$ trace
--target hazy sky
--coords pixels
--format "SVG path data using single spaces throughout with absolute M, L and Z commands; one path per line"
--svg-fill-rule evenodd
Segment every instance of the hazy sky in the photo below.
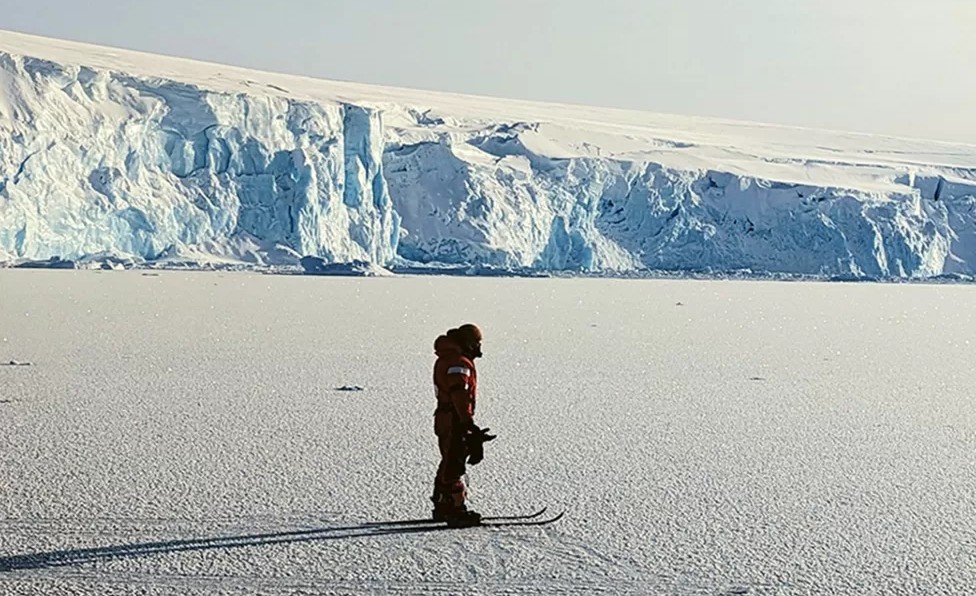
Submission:
M 169 0 L 158 2 L 135 0 L 0 0 L 0 28 L 76 40 L 325 78 L 506 97 L 567 102 L 962 141 L 976 144 L 976 0 Z

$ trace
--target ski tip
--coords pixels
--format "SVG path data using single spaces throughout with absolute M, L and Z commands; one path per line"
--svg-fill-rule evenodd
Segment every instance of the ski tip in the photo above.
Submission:
M 547 523 L 551 523 L 559 520 L 564 517 L 565 513 L 565 511 L 563 511 L 547 521 Z

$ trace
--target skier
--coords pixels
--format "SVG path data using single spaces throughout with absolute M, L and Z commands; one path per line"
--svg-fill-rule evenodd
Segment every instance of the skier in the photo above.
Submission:
M 435 479 L 432 500 L 434 504 L 433 520 L 445 521 L 452 526 L 466 526 L 480 524 L 481 514 L 466 507 L 466 488 L 462 478 L 466 471 L 466 463 L 476 464 L 483 458 L 483 443 L 495 438 L 474 424 L 477 378 L 474 360 L 481 356 L 482 332 L 475 324 L 465 324 L 438 337 L 433 346 L 437 359 L 434 365 L 433 377 L 438 405 L 434 412 L 434 431 L 437 436 L 441 458 Z

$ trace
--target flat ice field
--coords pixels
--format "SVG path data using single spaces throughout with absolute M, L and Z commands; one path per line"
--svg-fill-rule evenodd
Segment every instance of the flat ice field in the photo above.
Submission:
M 60 594 L 964 594 L 976 586 L 976 413 L 972 371 L 976 357 L 976 289 L 968 286 L 671 281 L 414 278 L 351 279 L 230 273 L 47 271 L 1 270 L 0 275 L 0 553 L 0 594 Z M 469 320 L 486 331 L 478 419 L 500 435 L 469 474 L 473 506 L 487 514 L 529 511 L 545 504 L 567 517 L 548 527 L 397 532 L 370 522 L 425 516 L 437 457 L 432 428 L 431 345 L 438 333 Z

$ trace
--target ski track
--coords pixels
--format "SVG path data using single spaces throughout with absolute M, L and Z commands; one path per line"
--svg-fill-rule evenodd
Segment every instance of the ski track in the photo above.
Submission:
M 455 538 L 447 538 L 464 564 L 468 578 L 457 582 L 426 580 L 422 582 L 398 582 L 367 578 L 347 579 L 333 576 L 271 577 L 277 571 L 269 565 L 269 574 L 236 573 L 215 575 L 128 571 L 131 566 L 152 567 L 154 558 L 181 557 L 180 552 L 99 556 L 93 560 L 71 561 L 70 557 L 48 556 L 49 565 L 44 564 L 44 553 L 40 553 L 36 569 L 20 569 L 0 573 L 0 589 L 5 593 L 26 593 L 38 588 L 47 593 L 75 592 L 108 594 L 137 592 L 155 594 L 258 594 L 345 594 L 376 593 L 438 595 L 443 594 L 646 594 L 646 581 L 641 570 L 626 565 L 554 530 L 537 531 L 484 529 L 436 530 L 432 532 L 456 534 Z M 86 544 L 105 544 L 112 534 L 103 530 L 87 530 L 75 527 L 70 533 L 58 532 L 56 537 Z M 403 556 L 423 562 L 424 555 L 436 554 L 443 544 L 404 544 Z M 333 538 L 382 539 L 390 535 L 383 533 L 390 528 L 369 528 L 364 531 L 352 529 L 329 536 Z M 462 533 L 489 532 L 511 535 L 498 542 L 464 541 Z M 546 577 L 533 581 L 518 577 L 528 570 L 544 567 L 569 577 Z M 237 551 L 279 548 L 274 544 L 217 547 L 232 559 Z M 407 540 L 429 533 L 430 529 L 414 529 L 403 533 Z M 123 545 L 133 539 L 118 535 L 113 543 Z M 0 556 L 0 567 L 10 559 Z M 145 526 L 136 524 L 133 529 L 147 530 Z M 41 527 L 34 527 L 35 539 Z
M 17 533 L 27 542 L 73 545 L 0 557 L 0 591 L 15 593 L 37 589 L 56 592 L 91 591 L 102 594 L 126 593 L 130 590 L 154 594 L 181 593 L 222 594 L 249 593 L 288 594 L 340 593 L 441 594 L 575 594 L 642 594 L 645 572 L 632 562 L 625 563 L 551 527 L 447 530 L 423 526 L 371 525 L 359 521 L 331 519 L 318 513 L 295 512 L 281 515 L 253 515 L 243 519 L 216 517 L 209 519 L 163 518 L 110 518 L 76 519 L 30 518 L 0 521 L 0 529 L 15 545 Z M 197 573 L 190 575 L 127 571 L 133 566 L 152 566 L 153 557 L 180 557 L 198 550 L 229 552 L 236 550 L 286 548 L 302 542 L 317 543 L 350 539 L 395 540 L 401 538 L 416 543 L 402 552 L 421 566 L 425 555 L 436 556 L 445 540 L 455 548 L 469 578 L 461 582 L 428 581 L 417 583 L 329 577 L 278 578 L 252 574 L 212 575 Z M 533 582 L 517 579 L 501 581 L 497 578 L 518 577 L 525 569 L 563 570 L 572 580 L 551 577 Z M 484 540 L 465 541 L 464 533 L 493 533 L 506 539 L 496 542 Z M 444 534 L 444 538 L 431 545 L 422 540 L 425 534 Z M 600 581 L 589 579 L 596 573 Z

